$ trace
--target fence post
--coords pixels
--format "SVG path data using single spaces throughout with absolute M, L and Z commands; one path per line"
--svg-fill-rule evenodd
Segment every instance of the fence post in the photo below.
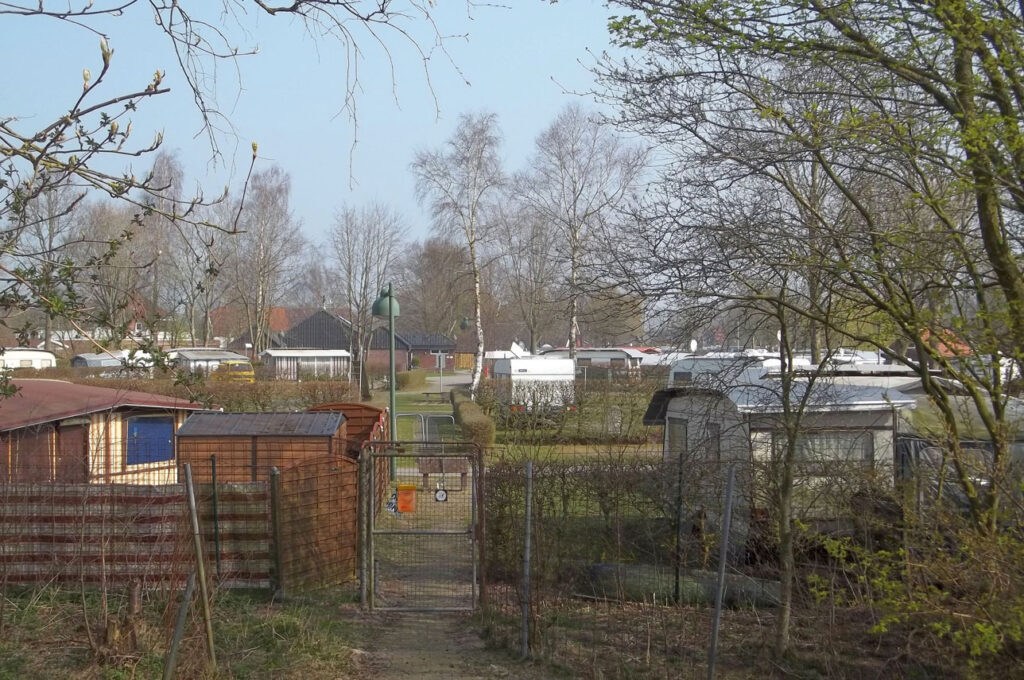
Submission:
M 361 605 L 365 608 L 368 604 L 368 544 L 369 538 L 368 534 L 371 528 L 369 521 L 369 510 L 373 501 L 368 496 L 368 488 L 372 486 L 367 479 L 369 472 L 372 468 L 370 450 L 365 446 L 361 448 L 359 459 L 359 482 L 358 495 L 359 499 L 360 555 L 360 595 Z
M 210 456 L 211 464 L 212 504 L 213 519 L 214 541 L 216 571 L 218 578 L 221 576 L 221 555 L 219 531 L 218 490 L 217 478 L 216 455 L 214 454 Z
M 271 520 L 274 568 L 274 597 L 284 597 L 284 580 L 282 570 L 281 526 L 280 487 L 280 471 L 276 466 L 271 468 L 270 475 Z
M 674 584 L 674 600 L 676 605 L 680 604 L 682 599 L 681 586 L 683 563 L 683 544 L 684 494 L 683 490 L 684 484 L 684 462 L 688 446 L 688 425 L 684 422 L 682 426 L 683 431 L 678 460 L 676 515 L 677 524 L 676 531 Z
M 525 462 L 525 511 L 523 565 L 521 608 L 522 608 L 521 633 L 521 655 L 524 660 L 529 657 L 529 631 L 531 595 L 531 583 L 530 579 L 531 561 L 532 521 L 533 464 L 531 460 Z
M 190 462 L 184 465 L 189 513 L 191 522 L 196 560 L 196 569 L 199 582 L 202 609 L 205 626 L 209 658 L 214 671 L 217 666 L 216 661 L 212 623 L 202 546 L 198 517 L 198 509 L 195 494 L 191 466 Z
M 474 563 L 479 565 L 478 573 L 479 577 L 479 602 L 481 607 L 486 607 L 488 603 L 488 597 L 486 561 L 486 515 L 485 511 L 486 503 L 486 471 L 483 459 L 483 449 L 473 444 L 472 516 L 475 532 L 476 551 L 474 557 Z
M 171 680 L 175 674 L 177 663 L 177 658 L 184 632 L 188 612 L 195 587 L 196 577 L 196 571 L 192 570 L 188 575 L 186 585 L 176 619 L 171 644 L 166 657 L 163 673 L 163 680 Z
M 717 648 L 725 586 L 725 573 L 728 554 L 731 519 L 735 478 L 735 464 L 729 465 L 725 496 L 725 504 L 721 532 L 720 558 L 718 570 L 715 604 L 712 625 L 712 631 L 708 659 L 708 680 L 714 680 L 717 657 Z

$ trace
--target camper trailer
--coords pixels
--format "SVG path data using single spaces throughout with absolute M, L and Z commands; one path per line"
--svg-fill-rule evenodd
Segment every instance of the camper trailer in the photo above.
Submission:
M 34 369 L 53 368 L 57 364 L 55 355 L 50 351 L 18 347 L 3 348 L 0 354 L 0 368 L 8 369 L 29 368 Z
M 550 412 L 570 410 L 575 405 L 575 366 L 573 359 L 534 357 L 520 358 L 506 358 L 496 360 L 493 369 L 496 397 L 499 403 L 510 412 Z

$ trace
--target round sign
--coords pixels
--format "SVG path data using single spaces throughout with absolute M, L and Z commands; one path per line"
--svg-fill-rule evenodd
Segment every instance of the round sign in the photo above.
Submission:
M 443 502 L 447 501 L 448 495 L 447 490 L 440 488 L 435 491 L 434 497 L 436 502 Z

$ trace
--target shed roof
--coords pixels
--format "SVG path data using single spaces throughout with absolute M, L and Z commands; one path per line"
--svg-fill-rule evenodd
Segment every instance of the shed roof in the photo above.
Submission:
M 0 401 L 0 431 L 6 431 L 114 409 L 134 407 L 179 410 L 203 410 L 203 405 L 183 399 L 144 392 L 83 385 L 58 380 L 38 379 L 17 379 L 12 381 L 18 392 L 12 396 Z
M 172 350 L 171 355 L 176 359 L 181 359 L 189 361 L 216 361 L 239 360 L 248 360 L 247 357 L 231 351 L 218 349 L 198 348 L 192 349 L 182 349 Z
M 219 436 L 224 437 L 244 436 L 248 437 L 261 436 L 326 437 L 335 435 L 345 420 L 344 414 L 339 412 L 219 413 L 207 413 L 195 413 L 176 431 L 179 437 Z
M 338 357 L 351 357 L 351 353 L 347 350 L 341 349 L 321 349 L 299 348 L 272 348 L 264 351 L 260 356 L 275 357 L 325 357 L 329 358 Z
M 456 346 L 456 342 L 444 334 L 433 332 L 414 331 L 410 332 L 402 332 L 401 336 L 407 343 L 411 351 L 412 350 L 452 351 Z

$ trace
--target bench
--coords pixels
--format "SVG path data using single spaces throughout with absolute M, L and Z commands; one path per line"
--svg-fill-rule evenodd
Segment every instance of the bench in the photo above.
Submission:
M 460 480 L 459 490 L 466 488 L 466 483 L 469 467 L 469 460 L 465 457 L 421 457 L 416 460 L 419 473 L 422 478 L 422 483 L 425 490 L 429 490 L 429 475 L 434 474 L 459 474 Z

